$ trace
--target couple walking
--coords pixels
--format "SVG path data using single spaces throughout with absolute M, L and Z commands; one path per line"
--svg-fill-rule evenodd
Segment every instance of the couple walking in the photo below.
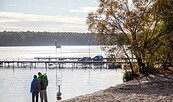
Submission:
M 45 74 L 41 74 L 41 72 L 38 72 L 38 78 L 37 75 L 34 75 L 34 77 L 31 83 L 31 87 L 30 91 L 32 94 L 32 102 L 35 102 L 35 98 L 36 98 L 36 102 L 38 102 L 38 96 L 40 92 L 40 98 L 41 102 L 43 102 L 43 100 L 46 102 L 48 102 L 47 98 L 47 94 L 46 90 L 48 85 L 48 81 L 46 73 Z

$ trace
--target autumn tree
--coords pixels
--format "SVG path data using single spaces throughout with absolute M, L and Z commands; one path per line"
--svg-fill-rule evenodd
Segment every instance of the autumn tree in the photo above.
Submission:
M 162 28 L 164 32 L 165 29 L 166 32 L 163 37 L 162 37 L 158 40 L 163 43 L 158 52 L 158 60 L 159 58 L 162 62 L 162 67 L 165 68 L 166 68 L 168 63 L 172 62 L 173 56 L 172 58 L 173 54 L 173 0 L 159 0 L 154 4 L 157 5 L 157 14 L 160 15 L 160 19 L 162 20 L 162 26 L 163 24 Z
M 126 53 L 128 49 L 130 51 L 132 55 L 134 55 L 136 59 L 141 73 L 147 72 L 148 68 L 153 67 L 155 62 L 157 61 L 160 56 L 161 50 L 162 48 L 163 51 L 166 42 L 164 43 L 166 40 L 171 34 L 170 26 L 171 27 L 172 27 L 171 23 L 168 22 L 168 18 L 171 19 L 172 15 L 166 15 L 164 14 L 169 12 L 169 14 L 173 11 L 173 8 L 170 0 L 132 0 L 130 3 L 130 0 L 99 0 L 100 4 L 96 12 L 89 13 L 88 17 L 87 18 L 87 23 L 88 27 L 92 34 L 99 38 L 99 43 L 106 45 L 115 45 L 123 50 L 127 58 L 130 56 Z M 130 65 L 131 65 L 132 73 L 134 73 L 132 64 L 129 58 Z M 164 8 L 161 7 L 163 6 Z M 165 10 L 166 7 L 166 12 Z

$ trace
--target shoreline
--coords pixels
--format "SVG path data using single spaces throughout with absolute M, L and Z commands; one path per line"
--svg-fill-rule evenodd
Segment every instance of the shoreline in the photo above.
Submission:
M 62 100 L 59 102 L 159 102 L 173 102 L 173 87 L 172 89 L 173 83 L 173 72 L 169 73 L 165 73 L 152 75 L 154 74 L 152 74 L 146 77 L 143 77 L 139 79 L 135 79 L 131 81 L 125 82 L 119 85 L 110 87 L 106 89 L 94 92 L 90 94 L 83 95 L 75 97 L 70 99 Z

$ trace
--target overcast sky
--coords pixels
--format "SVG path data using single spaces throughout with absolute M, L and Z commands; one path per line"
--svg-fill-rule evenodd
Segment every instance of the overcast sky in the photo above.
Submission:
M 88 13 L 95 10 L 98 6 L 99 5 L 98 0 L 0 0 L 0 31 L 5 31 L 3 30 L 10 31 L 38 31 L 59 32 L 88 32 L 86 24 L 86 18 Z

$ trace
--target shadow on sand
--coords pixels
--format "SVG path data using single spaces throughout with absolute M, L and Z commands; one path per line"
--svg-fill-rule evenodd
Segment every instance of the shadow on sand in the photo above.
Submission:
M 128 82 L 121 85 L 116 86 L 116 89 L 115 87 L 111 87 L 108 89 L 104 91 L 106 92 L 117 93 L 117 92 L 127 94 L 133 93 L 136 94 L 143 94 L 155 96 L 161 95 L 164 96 L 168 96 L 173 95 L 173 74 L 170 73 L 168 74 L 153 75 L 151 76 L 145 77 L 145 79 L 141 79 L 139 85 L 139 81 L 135 80 L 134 80 L 131 82 L 130 83 Z

